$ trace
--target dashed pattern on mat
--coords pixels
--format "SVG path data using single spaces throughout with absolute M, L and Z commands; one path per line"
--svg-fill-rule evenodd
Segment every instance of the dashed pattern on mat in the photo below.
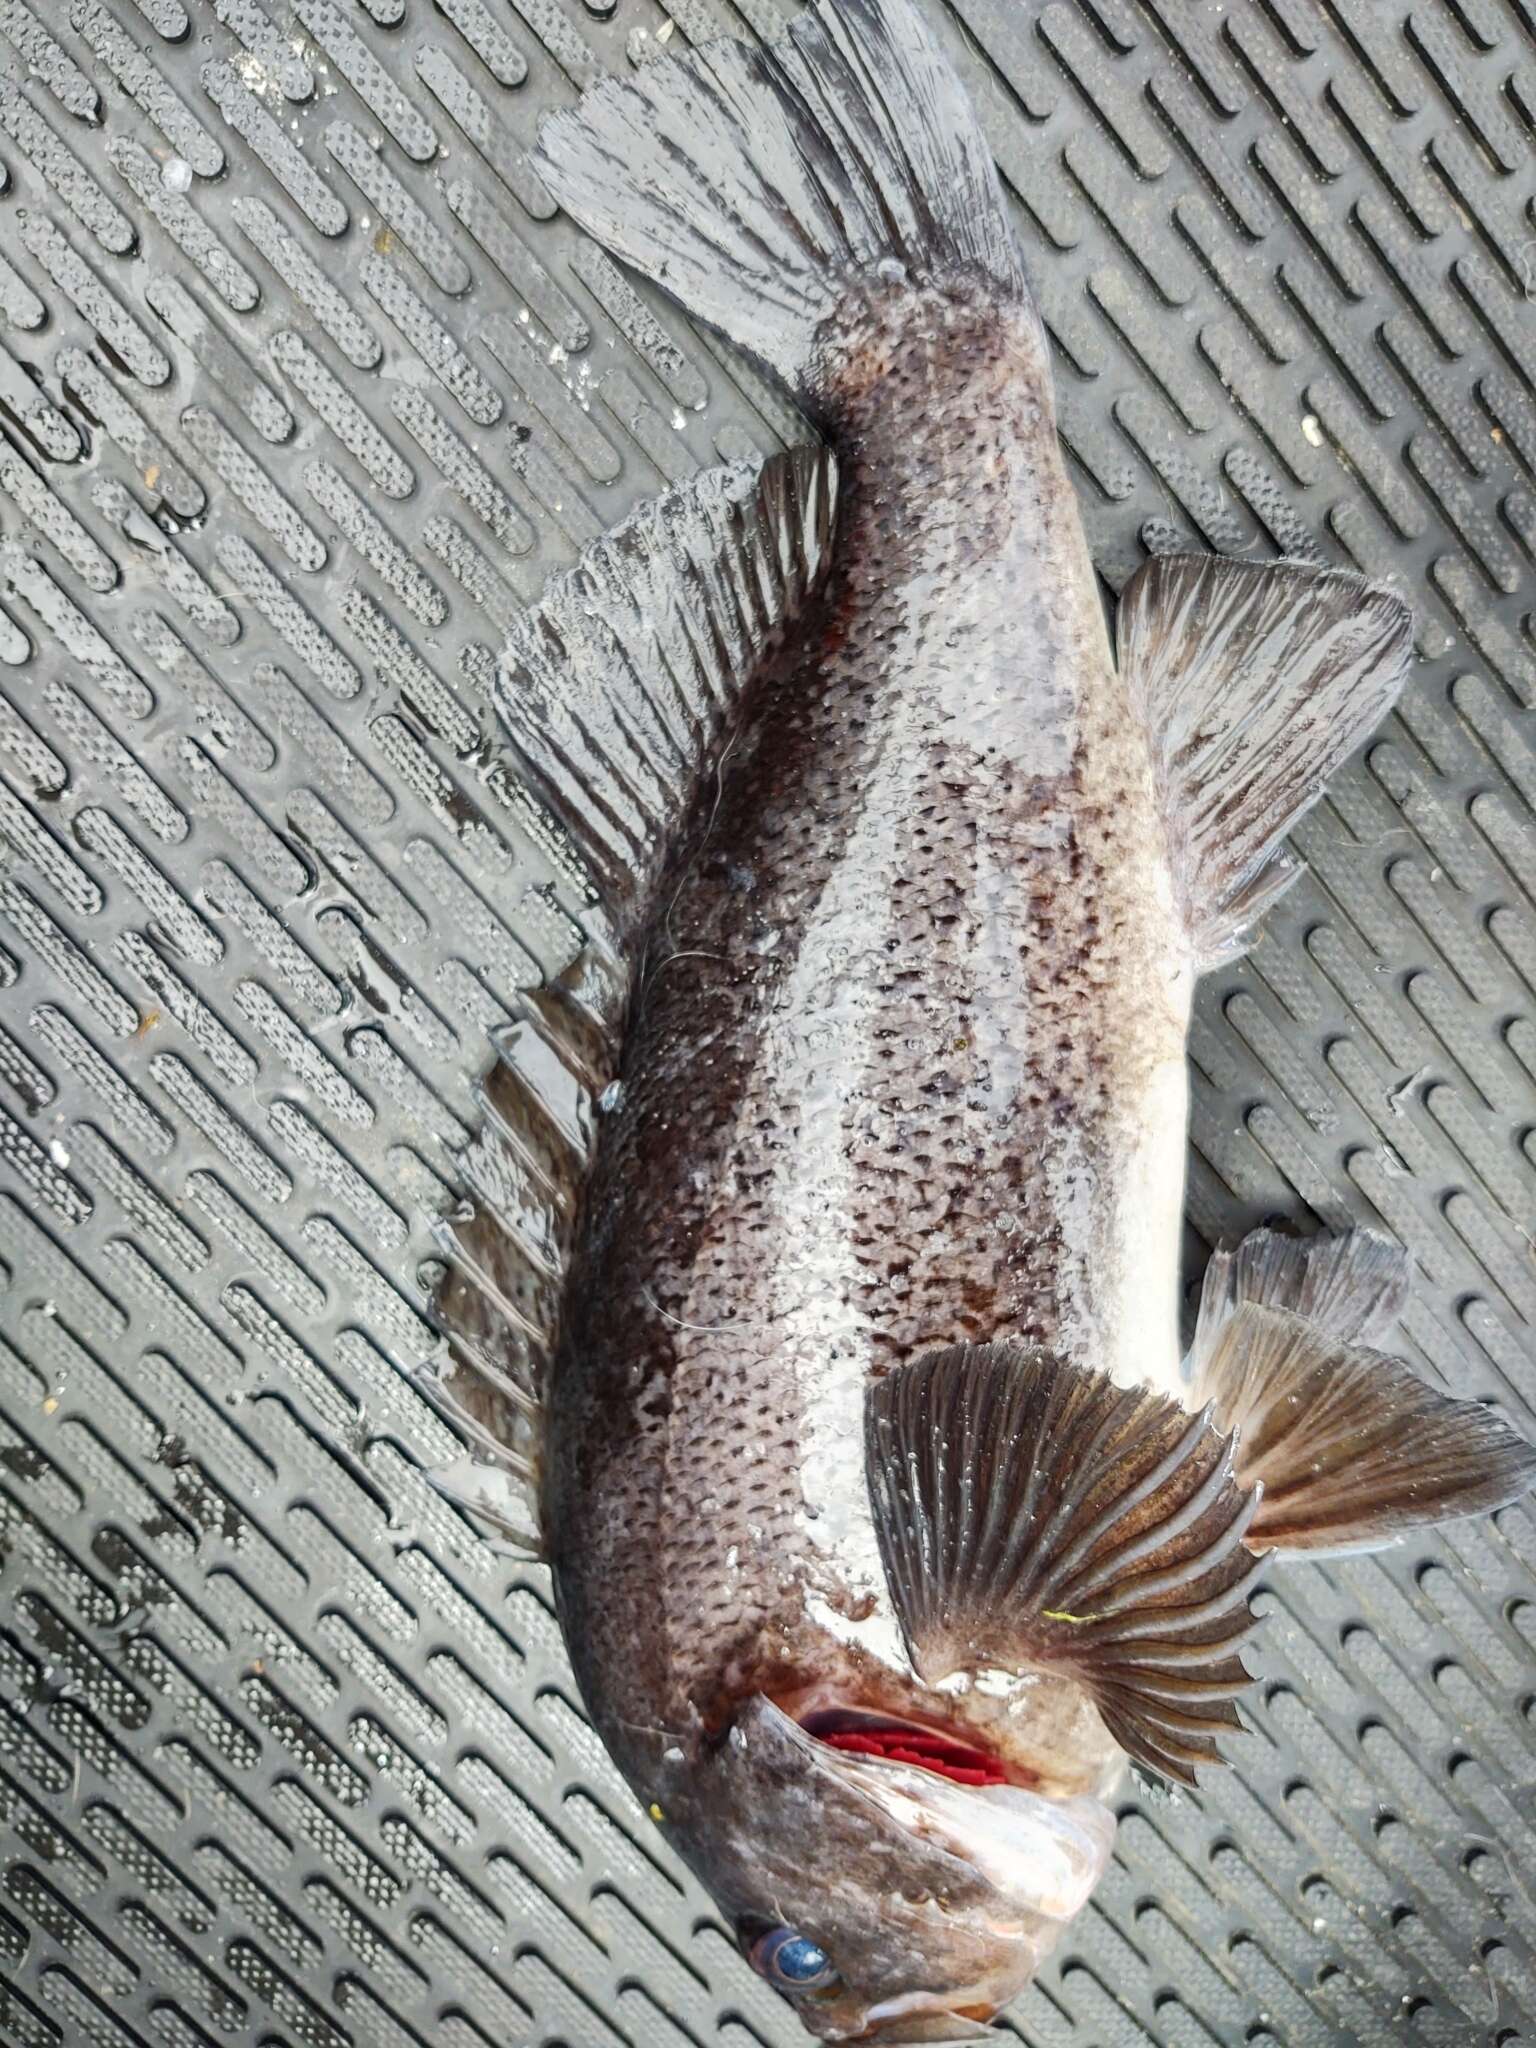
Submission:
M 672 478 L 775 446 L 796 427 L 758 382 L 559 220 L 528 159 L 540 112 L 600 74 L 722 29 L 771 33 L 790 8 L 760 0 L 0 0 L 0 1619 L 0 2039 L 24 2048 L 789 2046 L 800 2038 L 618 1782 L 577 1709 L 541 1575 L 511 1562 L 428 1483 L 461 1449 L 412 1376 L 431 1348 L 432 1221 L 453 1201 L 492 1035 L 580 937 L 555 847 L 495 741 L 488 687 L 508 627 L 582 543 Z M 1404 1346 L 1425 1371 L 1536 1428 L 1536 773 L 1531 582 L 1536 556 L 1536 13 L 1527 0 L 931 0 L 1000 159 L 1058 355 L 1063 421 L 1101 568 L 1117 586 L 1149 546 L 1339 558 L 1398 580 L 1417 606 L 1421 670 L 1400 711 L 1297 839 L 1312 869 L 1248 960 L 1205 985 L 1195 1029 L 1191 1225 L 1207 1243 L 1272 1214 L 1388 1227 L 1418 1262 Z M 1199 1796 L 1132 1788 L 1110 1877 L 1013 2022 L 1038 2047 L 1429 2041 L 1457 2048 L 1536 2035 L 1535 1518 L 1520 1509 L 1397 1553 L 1275 1575 L 1251 1735 Z

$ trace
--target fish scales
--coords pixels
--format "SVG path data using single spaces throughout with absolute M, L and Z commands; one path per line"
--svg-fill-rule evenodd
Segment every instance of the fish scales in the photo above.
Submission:
M 1179 1188 L 1170 1177 L 1160 1223 L 1161 1304 L 1147 1303 L 1144 1192 L 1127 1166 L 1150 1130 L 1175 1157 L 1183 1142 L 1183 1050 L 1191 976 L 1167 970 L 1178 951 L 1147 761 L 1111 662 L 1096 582 L 1057 445 L 1039 325 L 982 304 L 897 297 L 844 315 L 880 367 L 834 416 L 842 511 L 825 592 L 743 707 L 742 737 L 717 783 L 705 785 L 657 890 L 622 1065 L 624 1097 L 598 1152 L 562 1358 L 552 1380 L 550 1525 L 580 1646 L 604 1642 L 605 1619 L 654 1597 L 654 1564 L 633 1542 L 645 1520 L 674 1561 L 664 1595 L 688 1619 L 689 1661 L 623 1714 L 635 1722 L 678 1713 L 671 1691 L 739 1684 L 741 1665 L 781 1659 L 804 1622 L 803 1574 L 814 1588 L 833 1494 L 860 1487 L 862 1382 L 920 1349 L 1014 1332 L 1050 1344 L 1069 1331 L 1172 1381 Z M 721 1640 L 697 1627 L 717 1602 Z M 719 1544 L 737 1560 L 722 1580 Z

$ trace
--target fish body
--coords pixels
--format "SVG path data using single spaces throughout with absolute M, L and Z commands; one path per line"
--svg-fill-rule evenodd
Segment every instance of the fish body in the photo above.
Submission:
M 508 744 L 547 815 L 546 845 L 582 894 L 589 945 L 502 1039 L 441 1305 L 486 1449 L 531 1493 L 582 1698 L 641 1802 L 704 1881 L 749 1958 L 822 2038 L 890 2042 L 974 2039 L 1048 1954 L 1108 1863 L 1125 1757 L 1189 1782 L 1238 1719 L 1247 1590 L 1267 1553 L 1367 1546 L 1514 1498 L 1536 1474 L 1536 1454 L 1486 1408 L 1447 1400 L 1379 1350 L 1406 1295 L 1405 1255 L 1367 1233 L 1301 1243 L 1262 1231 L 1210 1262 L 1193 1352 L 1180 1360 L 1175 1315 L 1186 1112 L 1184 1044 L 1196 975 L 1232 954 L 1294 874 L 1282 838 L 1400 691 L 1412 651 L 1406 607 L 1349 572 L 1191 557 L 1149 561 L 1119 595 L 1114 647 L 1056 434 L 1047 347 L 980 129 L 913 0 L 821 0 L 769 52 L 727 41 L 595 87 L 544 131 L 540 174 L 571 215 L 782 381 L 825 442 L 679 485 L 592 546 L 511 635 L 497 689 Z
M 839 541 L 822 590 L 743 709 L 740 736 L 716 781 L 704 786 L 659 888 L 623 1054 L 621 1104 L 602 1129 L 551 1400 L 547 1526 L 573 1642 L 592 1667 L 591 1699 L 625 1684 L 608 1722 L 678 1726 L 697 1705 L 717 1719 L 749 1678 L 804 1688 L 840 1659 L 886 1701 L 911 1689 L 881 1565 L 863 1479 L 863 1403 L 870 1380 L 925 1351 L 1009 1334 L 1116 1366 L 1128 1383 L 1178 1384 L 1174 1306 L 1185 1124 L 1184 1045 L 1193 968 L 1158 828 L 1149 758 L 1112 660 L 1097 585 L 1056 438 L 1044 336 L 1027 308 L 1000 308 L 978 295 L 900 292 L 858 307 L 862 380 L 827 417 L 839 464 Z M 642 1678 L 613 1638 L 658 1594 L 668 1610 L 667 1664 Z

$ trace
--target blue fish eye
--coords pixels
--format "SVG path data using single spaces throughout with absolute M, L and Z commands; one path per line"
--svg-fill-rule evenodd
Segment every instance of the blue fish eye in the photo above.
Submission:
M 783 1990 L 797 1992 L 822 1989 L 837 1982 L 837 1973 L 825 1951 L 813 1940 L 788 1927 L 779 1927 L 758 1938 L 751 1946 L 748 1957 L 754 1968 L 771 1983 Z

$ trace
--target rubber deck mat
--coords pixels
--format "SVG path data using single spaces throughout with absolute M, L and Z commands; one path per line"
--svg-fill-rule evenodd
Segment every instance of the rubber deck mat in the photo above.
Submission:
M 789 2046 L 801 2039 L 617 1781 L 577 1709 L 540 1574 L 512 1563 L 426 1482 L 459 1448 L 410 1377 L 430 1348 L 431 1219 L 451 1202 L 491 1032 L 576 940 L 532 813 L 498 753 L 486 686 L 505 625 L 581 542 L 664 481 L 795 430 L 760 387 L 553 215 L 526 158 L 541 110 L 598 75 L 719 29 L 773 30 L 768 0 L 185 0 L 0 0 L 0 1003 L 0 1523 L 4 1544 L 0 2036 L 24 2048 Z M 1149 546 L 1346 559 L 1398 581 L 1417 606 L 1422 664 L 1400 712 L 1297 836 L 1311 870 L 1247 960 L 1204 983 L 1194 1035 L 1189 1254 L 1266 1217 L 1384 1225 L 1418 1260 L 1403 1348 L 1427 1373 L 1536 1427 L 1536 781 L 1532 555 L 1536 547 L 1536 12 L 1525 0 L 933 1 L 934 18 L 985 113 L 1057 350 L 1063 422 L 1099 563 L 1116 586 Z M 1506 2041 L 1536 2035 L 1536 1520 L 1521 1508 L 1388 1555 L 1274 1575 L 1251 1733 L 1197 1797 L 1130 1786 L 1112 1873 L 1012 2023 L 1039 2048 Z

